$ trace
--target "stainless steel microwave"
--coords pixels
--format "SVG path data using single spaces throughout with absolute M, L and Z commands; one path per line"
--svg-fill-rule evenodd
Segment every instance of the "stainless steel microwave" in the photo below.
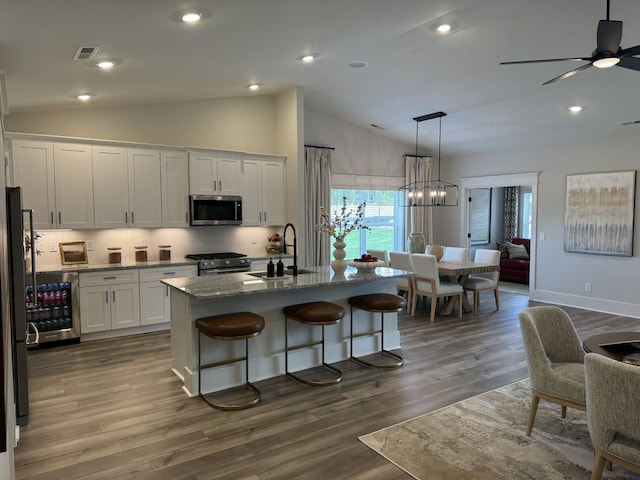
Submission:
M 194 226 L 211 225 L 240 225 L 242 222 L 242 199 L 240 196 L 202 195 L 190 195 L 190 225 Z

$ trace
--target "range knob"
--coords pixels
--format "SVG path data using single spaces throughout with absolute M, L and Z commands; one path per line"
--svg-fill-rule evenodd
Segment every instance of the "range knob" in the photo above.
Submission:
M 224 261 L 225 265 L 230 265 L 231 261 L 230 263 L 230 260 L 226 260 Z

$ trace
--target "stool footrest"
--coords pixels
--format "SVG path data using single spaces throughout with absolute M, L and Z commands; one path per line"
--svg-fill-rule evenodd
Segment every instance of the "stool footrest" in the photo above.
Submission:
M 394 360 L 390 362 L 371 362 L 367 361 L 362 358 L 351 356 L 351 359 L 365 366 L 375 368 L 394 368 L 399 367 L 403 365 L 403 358 L 396 354 L 387 350 L 381 350 L 381 351 L 373 353 L 386 356 Z
M 301 377 L 294 372 L 287 371 L 286 373 L 287 375 L 304 384 L 312 386 L 317 386 L 332 385 L 341 382 L 343 376 L 342 371 L 326 363 L 321 363 L 323 364 L 312 368 L 313 369 L 320 369 L 322 368 L 329 371 L 335 375 L 335 376 L 326 380 L 307 380 Z
M 255 405 L 261 401 L 261 393 L 252 383 L 248 382 L 242 386 L 254 393 L 248 401 L 241 403 L 228 404 L 224 403 L 218 403 L 212 398 L 215 396 L 228 391 L 217 392 L 205 394 L 200 393 L 200 395 L 205 401 L 209 405 L 214 408 L 221 410 L 239 410 L 248 408 Z M 232 390 L 239 387 L 235 387 L 229 390 Z

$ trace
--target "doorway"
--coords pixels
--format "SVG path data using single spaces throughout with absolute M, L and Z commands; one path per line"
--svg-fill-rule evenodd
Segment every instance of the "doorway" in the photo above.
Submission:
M 531 238 L 530 252 L 529 290 L 535 290 L 536 253 L 537 249 L 536 235 L 537 189 L 539 178 L 539 172 L 529 173 L 462 178 L 460 183 L 461 193 L 461 198 L 468 199 L 474 189 L 491 189 L 499 187 L 510 187 L 515 185 L 523 187 L 523 190 L 530 191 L 530 201 L 531 211 L 526 213 L 531 222 L 526 226 Z M 471 202 L 465 201 L 462 205 L 463 210 L 460 219 L 460 245 L 466 245 L 471 252 L 473 248 L 471 233 L 471 217 L 474 210 L 470 207 Z M 501 239 L 493 239 L 488 243 L 491 245 Z

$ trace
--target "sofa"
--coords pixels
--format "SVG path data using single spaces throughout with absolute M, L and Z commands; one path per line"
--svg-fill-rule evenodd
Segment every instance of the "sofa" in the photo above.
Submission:
M 530 239 L 520 238 L 515 237 L 509 242 L 496 244 L 501 253 L 500 266 L 500 280 L 524 284 L 529 284 L 530 258 Z M 511 258 L 508 247 L 508 243 L 525 246 L 527 259 L 521 258 Z

